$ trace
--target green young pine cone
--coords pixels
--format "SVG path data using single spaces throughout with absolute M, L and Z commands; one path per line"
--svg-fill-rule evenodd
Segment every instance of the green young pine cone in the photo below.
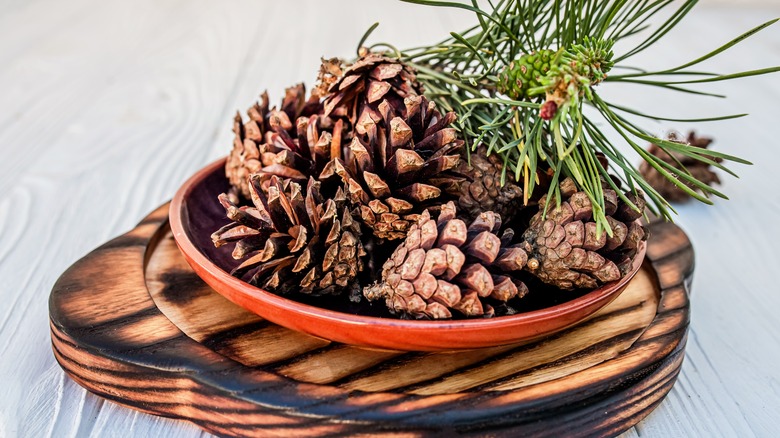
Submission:
M 528 94 L 531 89 L 542 86 L 541 80 L 547 73 L 550 69 L 550 62 L 554 59 L 556 52 L 552 50 L 541 50 L 533 53 L 524 55 L 509 64 L 499 75 L 498 90 L 513 99 L 518 100 L 527 100 L 533 97 Z
M 594 40 L 586 37 L 582 42 L 559 52 L 547 49 L 524 55 L 512 62 L 498 75 L 498 91 L 516 100 L 531 100 L 545 93 L 548 101 L 554 102 L 558 107 L 576 101 L 585 94 L 589 92 L 589 88 L 603 81 L 613 64 L 612 59 L 613 54 L 612 50 L 613 40 Z

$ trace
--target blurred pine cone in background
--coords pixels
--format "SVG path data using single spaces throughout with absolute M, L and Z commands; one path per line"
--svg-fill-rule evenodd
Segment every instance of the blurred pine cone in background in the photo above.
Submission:
M 651 144 L 646 151 L 679 170 L 683 165 L 694 178 L 708 185 L 721 184 L 718 176 L 713 170 L 711 165 L 685 156 L 677 152 L 663 149 L 655 144 Z M 688 200 L 692 197 L 673 183 L 645 161 L 640 164 L 640 172 L 647 182 L 669 202 L 683 202 Z M 707 149 L 714 139 L 703 137 L 697 137 L 695 132 L 691 131 L 686 139 L 681 138 L 678 134 L 672 133 L 667 136 L 668 140 L 674 142 Z M 681 180 L 679 181 L 696 191 L 696 186 Z M 710 159 L 718 163 L 724 161 L 718 157 L 710 157 Z

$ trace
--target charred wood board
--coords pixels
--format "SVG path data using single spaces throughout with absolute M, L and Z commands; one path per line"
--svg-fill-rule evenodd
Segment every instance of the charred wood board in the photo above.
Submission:
M 471 435 L 510 436 L 613 436 L 635 425 L 660 403 L 676 381 L 683 359 L 689 316 L 689 291 L 693 268 L 693 250 L 687 237 L 675 224 L 652 222 L 646 263 L 621 296 L 584 323 L 534 343 L 446 353 L 416 353 L 368 350 L 329 342 L 277 326 L 229 302 L 202 282 L 187 265 L 171 237 L 166 204 L 145 218 L 135 229 L 101 246 L 70 267 L 55 284 L 50 297 L 50 323 L 54 355 L 67 374 L 90 391 L 109 400 L 148 413 L 190 421 L 220 436 L 316 436 L 358 434 L 433 436 Z

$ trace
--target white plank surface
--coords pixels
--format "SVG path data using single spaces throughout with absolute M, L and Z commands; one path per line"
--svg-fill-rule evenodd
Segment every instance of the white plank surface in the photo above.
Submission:
M 172 196 L 179 184 L 196 169 L 230 150 L 231 114 L 246 107 L 266 87 L 276 102 L 285 87 L 300 80 L 312 84 L 320 56 L 351 56 L 358 38 L 373 21 L 383 21 L 373 39 L 391 41 L 402 47 L 435 40 L 470 23 L 470 15 L 385 1 L 311 1 L 103 0 L 0 0 L 0 351 L 0 437 L 164 436 L 189 437 L 205 435 L 193 425 L 138 413 L 98 399 L 65 377 L 51 354 L 48 335 L 47 296 L 54 281 L 67 266 L 100 243 L 132 227 L 145 214 Z M 775 188 L 780 147 L 773 131 L 780 109 L 780 76 L 744 80 L 710 89 L 729 90 L 730 100 L 716 100 L 662 94 L 642 88 L 603 90 L 653 113 L 667 112 L 680 117 L 729 112 L 752 112 L 748 119 L 695 127 L 717 139 L 716 148 L 751 159 L 756 165 L 739 169 L 742 179 L 724 179 L 723 189 L 733 200 L 716 202 L 714 207 L 693 204 L 680 207 L 679 222 L 688 230 L 697 252 L 692 325 L 682 375 L 666 402 L 625 436 L 775 436 L 780 430 L 780 333 L 776 313 L 780 307 L 778 239 L 774 231 L 780 207 Z M 740 8 L 713 1 L 705 3 L 658 47 L 641 55 L 642 66 L 670 66 L 705 51 L 766 19 L 780 16 L 780 5 L 773 1 L 739 2 Z M 775 27 L 746 43 L 741 50 L 707 63 L 708 68 L 725 71 L 780 64 L 780 28 Z M 658 131 L 689 126 L 666 124 L 657 126 Z

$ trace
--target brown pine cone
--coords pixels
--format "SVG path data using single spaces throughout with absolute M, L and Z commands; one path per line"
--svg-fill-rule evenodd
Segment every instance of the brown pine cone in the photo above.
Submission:
M 463 157 L 457 167 L 453 169 L 452 173 L 463 178 L 459 181 L 450 177 L 434 181 L 434 185 L 442 188 L 450 195 L 458 198 L 457 202 L 459 214 L 469 219 L 475 218 L 485 211 L 493 211 L 509 222 L 523 206 L 523 189 L 514 181 L 514 175 L 510 171 L 506 176 L 506 182 L 502 186 L 503 162 L 497 154 L 488 155 L 486 146 L 480 146 L 476 151 L 471 153 L 470 158 Z
M 305 89 L 302 83 L 287 89 L 280 108 L 269 109 L 268 94 L 263 92 L 260 103 L 255 103 L 247 112 L 249 119 L 245 124 L 240 114 L 236 113 L 233 130 L 235 135 L 233 148 L 226 163 L 226 174 L 235 192 L 240 193 L 247 201 L 252 196 L 248 180 L 249 174 L 259 174 L 267 187 L 267 182 L 271 175 L 294 179 L 300 183 L 305 183 L 310 176 L 318 174 L 329 159 L 332 140 L 331 132 L 335 127 L 331 120 L 321 116 L 323 108 L 317 97 L 313 96 L 308 100 L 305 99 Z
M 224 193 L 218 197 L 232 222 L 213 233 L 211 237 L 216 247 L 235 241 L 232 257 L 243 262 L 231 273 L 240 278 L 248 278 L 248 282 L 278 293 L 300 292 L 306 294 L 338 294 L 348 289 L 356 287 L 356 277 L 363 268 L 364 250 L 360 240 L 360 228 L 348 210 L 343 192 L 339 192 L 333 199 L 323 199 L 319 191 L 320 183 L 310 179 L 304 196 L 298 183 L 272 176 L 267 190 L 262 189 L 262 176 L 254 174 L 249 177 L 253 206 L 238 207 Z
M 382 299 L 393 313 L 418 318 L 442 319 L 451 318 L 453 310 L 463 315 L 489 317 L 494 315 L 494 309 L 484 301 L 488 298 L 504 302 L 515 297 L 523 297 L 528 291 L 524 283 L 507 273 L 522 270 L 527 257 L 523 250 L 508 245 L 512 232 L 506 232 L 500 239 L 497 233 L 501 225 L 501 217 L 493 212 L 484 212 L 468 225 L 462 220 L 456 218 L 455 204 L 451 202 L 442 206 L 437 222 L 432 219 L 428 210 L 423 212 L 417 222 L 412 225 L 404 242 L 397 247 L 382 269 L 382 281 L 364 289 L 364 296 L 371 301 Z
M 567 290 L 578 288 L 592 289 L 608 282 L 619 280 L 630 268 L 641 242 L 647 238 L 647 231 L 635 220 L 643 215 L 624 202 L 613 189 L 604 188 L 607 219 L 613 232 L 610 237 L 605 229 L 598 233 L 596 224 L 593 220 L 593 211 L 591 201 L 586 193 L 577 191 L 573 181 L 567 177 L 560 185 L 562 201 L 559 207 L 550 206 L 545 217 L 543 212 L 546 199 L 539 203 L 541 211 L 532 218 L 529 228 L 523 233 L 521 247 L 528 253 L 528 262 L 524 268 L 545 283 Z M 626 192 L 626 197 L 643 212 L 646 200 Z
M 708 185 L 720 184 L 720 180 L 709 164 L 698 161 L 674 151 L 665 151 L 657 145 L 651 144 L 647 150 L 651 154 L 661 159 L 676 168 L 681 170 L 680 163 L 689 171 L 694 178 Z M 646 181 L 667 200 L 671 202 L 683 202 L 690 199 L 690 195 L 678 187 L 646 162 L 644 160 L 640 166 L 640 172 Z M 682 139 L 675 132 L 668 135 L 667 140 L 707 149 L 713 140 L 705 137 L 697 137 L 692 130 L 686 139 Z M 721 162 L 721 157 L 711 157 L 712 161 Z M 694 190 L 698 190 L 695 186 L 680 180 Z
M 339 176 L 346 186 L 347 197 L 356 205 L 356 213 L 373 232 L 377 238 L 390 240 L 404 238 L 410 225 L 415 222 L 423 209 L 443 193 L 433 182 L 435 178 L 440 185 L 442 178 L 460 179 L 445 173 L 458 164 L 463 141 L 458 139 L 455 129 L 448 126 L 455 120 L 454 112 L 442 116 L 436 109 L 434 104 L 421 95 L 405 98 L 405 116 L 395 116 L 388 101 L 382 101 L 378 106 L 378 114 L 361 118 L 358 133 L 345 150 L 345 159 L 336 159 L 327 164 L 320 176 L 321 181 Z
M 329 90 L 334 83 L 340 80 L 344 74 L 344 68 L 342 60 L 336 57 L 328 59 L 321 58 L 321 64 L 315 88 L 312 90 L 312 94 L 320 98 L 327 97 Z
M 321 69 L 321 83 L 331 82 L 328 95 L 324 101 L 324 115 L 334 118 L 344 118 L 354 125 L 359 125 L 361 118 L 377 111 L 379 103 L 387 101 L 396 116 L 400 116 L 404 106 L 403 102 L 406 97 L 422 95 L 422 86 L 417 82 L 413 69 L 396 59 L 377 53 L 367 53 L 345 69 L 337 80 L 332 81 L 332 77 L 342 69 L 334 60 L 325 60 Z M 374 111 L 366 113 L 366 106 Z

